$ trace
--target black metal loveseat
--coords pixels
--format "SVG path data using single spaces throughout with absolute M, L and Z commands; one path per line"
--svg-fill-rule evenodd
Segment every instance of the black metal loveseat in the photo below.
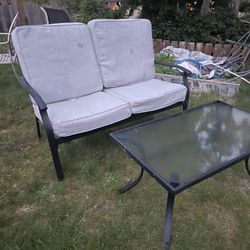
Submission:
M 46 132 L 58 180 L 63 180 L 64 176 L 58 152 L 58 145 L 100 130 L 126 122 L 131 119 L 141 117 L 175 107 L 180 106 L 184 109 L 188 109 L 189 94 L 188 81 L 189 71 L 176 65 L 165 65 L 178 68 L 183 75 L 183 85 L 166 82 L 156 79 L 151 26 L 150 21 L 143 19 L 136 20 L 92 20 L 88 25 L 75 23 L 17 27 L 11 34 L 12 41 L 24 76 L 19 77 L 20 83 L 30 96 L 35 115 L 38 136 L 40 137 L 40 128 L 38 124 L 42 123 Z

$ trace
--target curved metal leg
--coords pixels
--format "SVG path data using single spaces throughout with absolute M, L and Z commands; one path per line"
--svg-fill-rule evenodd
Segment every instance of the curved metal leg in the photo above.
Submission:
M 187 110 L 188 108 L 189 101 L 190 91 L 188 80 L 188 77 L 186 73 L 184 73 L 183 77 L 183 81 L 184 85 L 187 89 L 187 91 L 185 99 L 183 103 L 183 111 Z
M 188 105 L 189 104 L 185 103 L 183 105 L 183 111 L 187 110 L 188 109 Z
M 42 112 L 40 112 L 41 114 L 42 119 L 49 144 L 51 153 L 55 168 L 58 180 L 61 181 L 64 179 L 64 175 L 61 164 L 58 151 L 58 144 L 55 138 L 53 131 L 48 115 L 46 111 Z
M 246 160 L 245 158 L 245 163 L 246 169 L 249 175 L 250 175 L 249 162 L 249 158 L 247 158 Z
M 35 117 L 36 125 L 38 138 L 41 138 L 40 127 L 39 121 L 37 117 Z
M 64 179 L 64 176 L 60 160 L 58 152 L 58 146 L 54 139 L 48 137 L 49 144 L 51 152 L 51 153 L 55 168 L 57 177 L 58 180 L 61 181 Z
M 128 183 L 126 186 L 120 189 L 119 190 L 120 193 L 124 193 L 128 191 L 137 185 L 141 180 L 143 176 L 144 171 L 142 167 L 141 170 L 141 172 L 137 179 Z
M 175 195 L 168 193 L 168 196 L 166 210 L 164 226 L 163 241 L 163 248 L 167 250 L 168 249 L 170 248 L 171 238 L 172 219 L 173 211 L 174 201 Z

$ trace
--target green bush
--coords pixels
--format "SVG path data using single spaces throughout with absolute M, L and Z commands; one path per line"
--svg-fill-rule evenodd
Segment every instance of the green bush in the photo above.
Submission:
M 240 7 L 240 12 L 249 12 L 250 10 L 250 2 L 247 0 L 243 0 L 242 2 L 241 0 Z
M 159 38 L 168 40 L 187 41 L 222 43 L 228 39 L 236 41 L 249 30 L 249 25 L 243 23 L 230 11 L 223 10 L 203 16 L 199 15 L 177 15 L 177 14 L 161 16 L 152 21 L 153 31 L 154 38 Z
M 178 71 L 175 69 L 160 65 L 155 64 L 157 65 L 155 65 L 156 71 L 156 73 L 164 74 L 177 75 L 178 75 Z M 175 60 L 172 56 L 168 55 L 160 54 L 156 54 L 155 56 L 155 60 L 162 63 L 170 64 L 174 64 Z
M 105 7 L 105 5 L 104 1 L 98 0 L 83 0 L 81 4 L 80 5 L 80 10 L 79 21 L 86 23 L 93 19 L 116 19 L 121 18 L 123 17 L 125 12 L 123 8 L 121 8 L 118 10 L 112 10 Z

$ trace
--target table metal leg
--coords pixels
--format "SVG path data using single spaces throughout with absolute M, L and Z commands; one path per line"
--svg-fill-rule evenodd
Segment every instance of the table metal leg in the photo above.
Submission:
M 128 191 L 137 185 L 141 180 L 143 176 L 144 171 L 142 167 L 141 169 L 141 172 L 137 179 L 128 183 L 127 185 L 119 190 L 120 193 L 124 193 Z
M 166 210 L 164 226 L 163 241 L 163 248 L 165 249 L 169 249 L 170 247 L 171 234 L 172 222 L 173 209 L 174 203 L 175 195 L 168 193 L 168 197 L 167 201 Z
M 249 162 L 249 158 L 246 158 L 245 160 L 245 164 L 248 174 L 250 175 Z

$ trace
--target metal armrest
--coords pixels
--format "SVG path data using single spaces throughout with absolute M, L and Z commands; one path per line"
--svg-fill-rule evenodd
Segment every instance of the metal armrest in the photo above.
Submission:
M 25 79 L 22 75 L 18 79 L 23 88 L 30 94 L 35 101 L 38 106 L 40 113 L 41 117 L 49 143 L 52 156 L 56 171 L 58 180 L 60 180 L 60 181 L 64 179 L 64 175 L 62 169 L 59 156 L 58 153 L 58 145 L 57 140 L 55 137 L 52 125 L 49 117 L 47 111 L 47 106 L 43 99 L 42 98 L 32 87 Z M 39 124 L 37 128 L 38 130 L 38 136 L 40 132 L 39 129 Z
M 191 71 L 190 71 L 187 69 L 181 66 L 174 64 L 160 63 L 162 62 L 155 61 L 155 64 L 168 67 L 175 68 L 180 70 L 184 73 L 182 74 L 188 76 L 186 77 L 191 77 L 192 75 Z
M 42 98 L 32 87 L 25 79 L 23 76 L 21 76 L 19 77 L 20 83 L 25 90 L 30 94 L 35 101 L 38 106 L 38 107 L 40 111 L 44 111 L 47 110 L 47 106 L 43 99 Z
M 192 75 L 192 73 L 188 70 L 178 65 L 172 64 L 160 63 L 162 62 L 155 61 L 155 65 L 156 64 L 168 67 L 175 68 L 176 68 L 182 71 L 183 80 L 183 84 L 187 89 L 186 96 L 184 101 L 184 105 L 183 106 L 184 110 L 188 108 L 189 97 L 190 95 L 190 90 L 188 82 L 188 77 L 191 77 Z

